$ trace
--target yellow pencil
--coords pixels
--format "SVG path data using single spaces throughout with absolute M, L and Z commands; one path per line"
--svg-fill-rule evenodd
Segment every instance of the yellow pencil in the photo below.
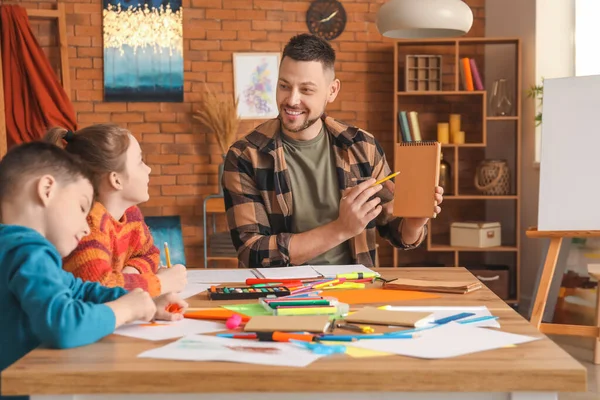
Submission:
M 165 258 L 166 258 L 167 268 L 171 268 L 171 263 L 169 250 L 167 242 L 164 242 Z
M 395 177 L 396 176 L 400 173 L 400 171 L 396 171 L 398 172 L 393 173 L 382 179 L 373 184 L 372 186 L 375 186 L 380 184 L 386 181 Z

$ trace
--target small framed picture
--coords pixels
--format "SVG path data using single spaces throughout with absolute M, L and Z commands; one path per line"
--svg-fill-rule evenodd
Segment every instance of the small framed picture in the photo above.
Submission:
M 235 95 L 239 100 L 238 109 L 239 119 L 268 119 L 278 117 L 278 109 L 276 101 L 276 93 L 280 55 L 279 53 L 233 53 L 233 60 L 234 85 Z

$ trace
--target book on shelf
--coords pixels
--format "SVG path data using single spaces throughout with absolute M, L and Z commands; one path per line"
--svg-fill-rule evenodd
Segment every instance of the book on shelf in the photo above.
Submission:
M 402 110 L 398 112 L 398 142 L 405 142 L 420 141 L 422 140 L 419 123 L 418 116 L 418 112 Z
M 464 57 L 460 59 L 459 66 L 459 71 L 462 89 L 468 91 L 480 91 L 484 90 L 482 79 L 480 74 L 475 60 L 471 58 Z

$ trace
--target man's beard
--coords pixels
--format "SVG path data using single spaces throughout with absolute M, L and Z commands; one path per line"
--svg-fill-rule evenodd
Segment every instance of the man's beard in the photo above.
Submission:
M 307 119 L 305 123 L 299 127 L 298 128 L 294 128 L 288 127 L 283 121 L 283 119 L 280 115 L 280 120 L 287 131 L 294 133 L 297 133 L 309 128 L 311 126 L 315 123 L 320 119 L 320 116 L 316 118 L 312 119 Z

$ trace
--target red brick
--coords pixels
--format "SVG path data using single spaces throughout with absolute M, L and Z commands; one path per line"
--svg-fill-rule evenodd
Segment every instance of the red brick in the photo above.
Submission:
M 206 163 L 210 160 L 208 156 L 196 155 L 183 155 L 181 156 L 180 157 L 180 163 L 183 164 L 195 164 Z
M 73 11 L 78 14 L 93 13 L 98 13 L 102 8 L 103 7 L 98 4 L 76 4 L 74 5 L 74 9 Z
M 226 0 L 223 5 L 224 8 L 229 9 L 239 9 L 250 10 L 254 7 L 253 6 L 252 2 L 249 0 Z
M 184 30 L 184 38 L 187 39 L 205 39 L 206 37 L 206 31 L 204 27 L 197 26 L 193 26 Z
M 283 46 L 279 43 L 275 42 L 253 42 L 252 45 L 252 50 L 257 51 L 277 52 L 280 51 Z
M 227 73 L 219 72 L 208 72 L 207 75 L 207 82 L 224 82 L 222 81 L 227 80 L 231 79 L 231 74 Z
M 239 20 L 265 20 L 266 18 L 267 13 L 266 11 L 258 10 L 247 10 L 243 9 L 245 10 L 237 10 L 236 13 L 236 18 Z
M 252 22 L 252 26 L 253 30 L 262 31 L 280 31 L 282 28 L 282 23 L 279 21 L 275 21 L 253 20 Z
M 222 71 L 223 66 L 221 62 L 216 62 L 212 61 L 214 62 L 193 62 L 192 64 L 192 68 L 191 70 L 196 72 L 201 71 Z
M 177 204 L 177 197 L 173 196 L 152 196 L 145 204 L 144 202 L 144 207 L 156 207 L 173 206 Z M 152 179 L 150 183 L 152 184 Z
M 177 177 L 173 175 L 163 175 L 161 176 L 157 176 L 150 179 L 150 183 L 149 184 L 153 186 L 160 185 L 173 185 L 177 183 Z
M 212 31 L 212 30 L 206 32 L 206 36 L 208 40 L 218 40 L 222 39 L 227 40 L 235 40 L 237 37 L 237 31 Z
M 144 120 L 144 115 L 140 113 L 128 112 L 124 113 L 112 113 L 111 120 L 116 123 L 129 122 L 143 122 Z
M 192 3 L 192 7 L 205 8 L 222 8 L 222 0 L 192 0 L 191 5 Z M 229 0 L 224 0 L 227 1 Z
M 104 123 L 111 122 L 111 117 L 110 113 L 101 113 L 95 112 L 93 113 L 79 113 L 77 116 L 78 122 L 83 123 L 89 124 Z
M 82 47 L 87 47 L 91 46 L 92 41 L 90 36 L 74 36 L 68 38 L 68 42 L 69 46 Z M 70 60 L 70 64 L 72 66 L 71 62 L 74 61 L 80 60 L 81 59 Z
M 284 5 L 282 1 L 266 0 L 254 0 L 254 5 L 255 9 L 266 10 L 282 10 Z
M 98 103 L 94 105 L 94 111 L 99 112 L 123 112 L 127 111 L 127 104 L 125 103 Z
M 145 116 L 145 122 L 175 122 L 176 120 L 176 115 L 171 113 L 146 113 Z
M 158 112 L 160 109 L 160 105 L 156 103 L 127 103 L 127 111 L 134 112 L 132 111 L 145 112 Z
M 190 45 L 190 49 L 193 50 L 219 50 L 220 48 L 220 44 L 218 41 L 196 40 L 191 40 L 189 41 Z
M 177 178 L 177 184 L 181 185 L 194 184 L 207 184 L 208 179 L 206 175 L 192 174 L 194 175 L 179 175 Z
M 219 51 L 209 51 L 208 54 L 208 59 L 212 61 L 230 61 L 232 60 L 232 56 L 231 52 Z
M 102 93 L 101 91 L 91 90 L 79 90 L 76 92 L 76 96 L 77 100 L 82 101 L 102 101 Z
M 160 125 L 157 123 L 129 123 L 128 125 L 128 129 L 132 132 L 136 133 L 137 134 L 152 133 L 156 133 L 160 132 L 159 127 L 160 129 Z
M 253 43 L 249 41 L 245 41 L 237 40 L 235 41 L 222 41 L 221 43 L 221 47 L 223 50 L 230 51 L 242 51 L 249 50 L 253 47 L 250 45 Z
M 186 164 L 188 165 L 180 165 L 162 166 L 162 173 L 168 175 L 170 175 L 191 174 L 193 170 L 193 166 L 190 164 Z
M 265 31 L 252 31 L 248 32 L 244 32 L 242 37 L 246 40 L 255 41 L 260 41 L 267 40 L 267 32 Z M 242 36 L 241 34 L 240 37 Z
M 173 143 L 174 139 L 173 135 L 167 134 L 160 134 L 144 133 L 142 137 L 144 142 L 153 143 Z
M 282 29 L 283 31 L 292 32 L 298 32 L 296 33 L 306 32 L 307 28 L 306 23 L 304 22 L 288 22 L 284 24 L 282 24 Z
M 145 156 L 148 163 L 165 164 L 178 164 L 179 160 L 179 156 L 178 155 L 168 154 L 149 154 Z
M 190 185 L 172 185 L 168 186 L 161 186 L 161 193 L 164 195 L 174 196 L 185 195 L 193 195 L 197 194 L 197 187 Z
M 161 126 L 161 131 L 165 133 L 181 133 L 190 132 L 191 130 L 191 125 L 186 123 L 162 123 Z
M 251 25 L 250 21 L 239 21 L 235 20 L 231 21 L 222 21 L 222 24 L 223 30 L 244 31 L 250 31 L 251 29 Z
M 205 14 L 207 19 L 215 19 L 222 20 L 235 19 L 237 18 L 235 10 L 213 9 L 208 9 Z

